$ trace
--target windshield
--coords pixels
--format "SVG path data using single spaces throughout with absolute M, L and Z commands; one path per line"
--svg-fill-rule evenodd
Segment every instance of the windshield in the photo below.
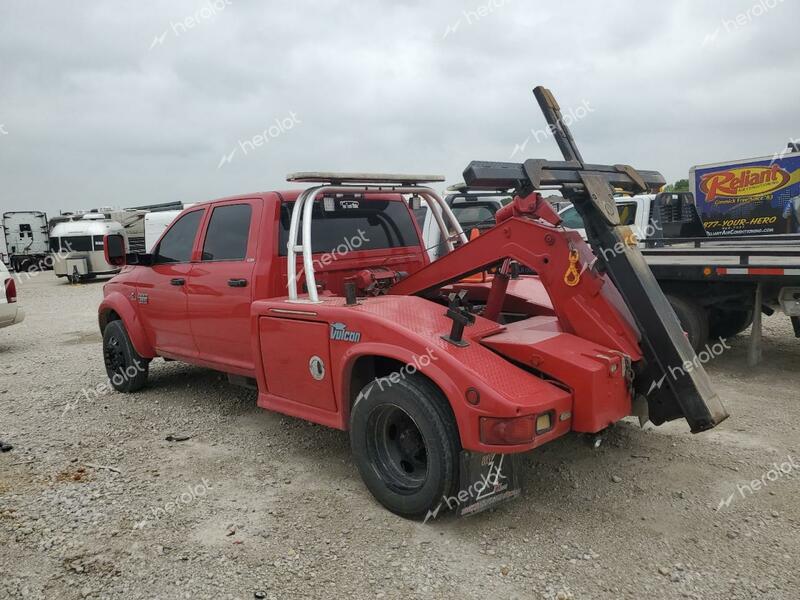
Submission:
M 477 226 L 490 227 L 494 225 L 494 215 L 498 208 L 497 204 L 491 203 L 483 203 L 471 202 L 473 203 L 454 204 L 451 208 L 456 218 L 464 229 Z

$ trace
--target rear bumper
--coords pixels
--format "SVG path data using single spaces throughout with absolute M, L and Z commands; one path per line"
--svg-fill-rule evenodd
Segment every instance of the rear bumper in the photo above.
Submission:
M 20 323 L 25 320 L 25 314 L 24 310 L 20 308 L 8 309 L 9 305 L 5 304 L 0 306 L 0 328 L 9 326 Z

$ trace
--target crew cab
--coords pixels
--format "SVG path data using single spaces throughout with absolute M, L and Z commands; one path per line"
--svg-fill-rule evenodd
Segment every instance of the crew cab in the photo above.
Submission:
M 25 314 L 17 300 L 17 293 L 15 280 L 10 274 L 5 264 L 0 262 L 0 281 L 2 284 L 0 291 L 0 328 L 20 323 L 24 320 Z
M 564 162 L 536 161 L 524 164 L 472 162 L 463 173 L 468 186 L 513 190 L 513 200 L 495 212 L 495 226 L 469 241 L 450 206 L 427 184 L 443 181 L 442 176 L 300 172 L 287 179 L 307 189 L 242 195 L 195 205 L 178 215 L 148 254 L 126 254 L 123 237 L 109 234 L 104 241 L 106 259 L 123 270 L 105 286 L 98 317 L 103 337 L 103 358 L 113 387 L 131 393 L 145 385 L 151 360 L 161 357 L 216 369 L 256 386 L 261 407 L 349 432 L 354 461 L 368 489 L 387 509 L 405 517 L 431 517 L 445 504 L 467 514 L 520 494 L 514 458 L 571 432 L 597 433 L 632 413 L 657 425 L 683 417 L 694 433 L 711 429 L 728 416 L 701 366 L 681 372 L 669 368 L 696 358 L 664 296 L 634 248 L 608 259 L 599 255 L 608 273 L 591 267 L 597 257 L 576 232 L 565 228 L 536 188 L 558 189 L 583 210 L 598 250 L 621 243 L 621 230 L 612 217 L 611 187 L 657 189 L 665 183 L 660 173 L 616 165 L 587 165 L 571 157 Z M 424 201 L 432 207 L 447 253 L 431 262 L 412 212 Z M 476 279 L 469 276 L 492 270 L 492 275 Z

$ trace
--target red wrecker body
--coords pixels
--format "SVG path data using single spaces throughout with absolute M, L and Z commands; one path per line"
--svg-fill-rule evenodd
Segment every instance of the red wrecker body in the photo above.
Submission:
M 424 183 L 436 177 L 302 173 L 289 179 L 317 184 L 303 191 L 272 192 L 239 196 L 196 205 L 180 214 L 148 255 L 124 255 L 124 242 L 111 236 L 105 241 L 108 260 L 129 263 L 107 285 L 99 313 L 107 369 L 117 390 L 134 391 L 144 384 L 150 359 L 163 357 L 216 369 L 257 385 L 259 406 L 350 432 L 355 460 L 370 491 L 389 509 L 406 516 L 429 514 L 452 494 L 467 512 L 516 492 L 508 456 L 533 449 L 571 431 L 594 433 L 633 413 L 648 415 L 655 424 L 685 416 L 695 432 L 713 427 L 727 416 L 700 366 L 675 377 L 669 369 L 695 358 L 672 312 L 635 247 L 621 243 L 617 257 L 598 259 L 576 232 L 559 227 L 559 218 L 535 189 L 556 185 L 582 209 L 594 248 L 613 247 L 627 237 L 623 227 L 613 224 L 615 211 L 609 185 L 651 190 L 664 182 L 658 173 L 583 164 L 548 91 L 536 89 L 546 116 L 560 130 L 565 162 L 472 163 L 465 172 L 466 182 L 477 187 L 515 190 L 515 202 L 497 212 L 497 226 L 469 243 L 446 204 Z M 424 198 L 444 232 L 455 233 L 448 254 L 431 264 L 410 207 Z M 524 265 L 536 275 L 519 275 L 517 265 Z M 613 209 L 604 213 L 604 199 Z

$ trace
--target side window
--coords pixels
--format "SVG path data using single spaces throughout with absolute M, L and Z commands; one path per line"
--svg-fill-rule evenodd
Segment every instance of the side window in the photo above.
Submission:
M 176 221 L 173 224 L 164 236 L 155 251 L 155 264 L 186 262 L 190 262 L 192 249 L 199 224 L 204 210 L 195 210 L 184 215 Z
M 237 204 L 235 205 L 225 205 L 214 208 L 208 226 L 202 254 L 202 261 L 243 260 L 246 256 L 251 218 L 251 204 Z

